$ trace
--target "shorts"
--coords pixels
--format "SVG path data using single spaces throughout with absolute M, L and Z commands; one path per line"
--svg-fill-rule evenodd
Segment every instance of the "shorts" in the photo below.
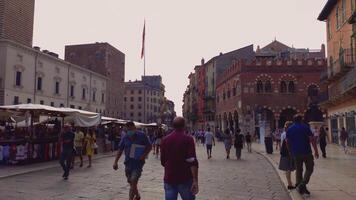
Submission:
M 78 156 L 82 156 L 83 154 L 83 148 L 81 147 L 75 147 L 75 155 Z
M 209 151 L 210 150 L 212 149 L 212 145 L 210 144 L 211 145 L 206 145 L 206 147 Z
M 136 182 L 137 183 L 139 179 L 140 178 L 142 173 L 142 169 L 134 169 L 132 170 L 125 170 L 125 173 L 127 180 L 128 183 Z
M 230 150 L 232 145 L 230 140 L 226 140 L 224 141 L 225 147 L 226 150 Z

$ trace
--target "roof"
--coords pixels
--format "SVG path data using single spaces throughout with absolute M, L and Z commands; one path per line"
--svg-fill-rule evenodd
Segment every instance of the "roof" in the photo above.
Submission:
M 260 48 L 260 52 L 281 52 L 286 51 L 292 48 L 276 40 L 275 40 L 273 41 L 272 42 L 261 49 Z
M 328 0 L 318 17 L 317 19 L 320 21 L 325 21 L 329 15 L 331 11 L 337 3 L 337 0 Z

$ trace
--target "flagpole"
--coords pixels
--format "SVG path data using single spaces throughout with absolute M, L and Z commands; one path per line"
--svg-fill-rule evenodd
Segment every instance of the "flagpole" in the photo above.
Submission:
M 146 59 L 145 48 L 146 50 L 145 45 L 145 21 L 144 19 L 144 23 L 143 38 L 143 48 L 144 64 L 144 68 L 143 77 L 147 76 L 146 75 Z M 144 109 L 144 115 L 143 119 L 144 123 L 147 123 L 146 106 L 146 85 L 145 81 L 141 80 L 143 81 L 144 89 L 143 88 L 144 95 L 143 101 L 144 103 L 144 107 L 143 105 Z
M 144 116 L 143 120 L 144 118 L 144 123 L 147 123 L 146 108 L 146 84 L 143 80 L 144 87 L 144 91 L 143 89 L 144 95 L 143 101 L 144 103 Z M 144 50 L 144 70 L 143 77 L 147 76 L 146 75 L 146 60 L 145 47 Z

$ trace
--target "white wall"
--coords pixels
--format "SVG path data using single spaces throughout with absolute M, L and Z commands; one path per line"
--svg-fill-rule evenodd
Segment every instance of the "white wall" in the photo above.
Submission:
M 101 101 L 101 95 L 103 92 L 106 99 L 106 89 L 107 79 L 103 76 L 56 58 L 30 48 L 7 41 L 0 40 L 0 45 L 1 51 L 0 58 L 2 61 L 0 64 L 0 72 L 6 76 L 0 77 L 4 79 L 4 105 L 10 105 L 14 103 L 14 96 L 19 96 L 19 103 L 27 103 L 27 99 L 31 99 L 32 103 L 39 103 L 43 101 L 45 105 L 51 105 L 52 101 L 55 107 L 59 107 L 62 103 L 66 108 L 73 104 L 75 107 L 93 111 L 104 112 L 106 103 Z M 22 72 L 21 87 L 15 86 L 16 74 L 18 70 Z M 42 77 L 42 90 L 34 92 L 37 88 L 37 77 Z M 70 84 L 74 84 L 74 98 L 69 97 Z M 60 83 L 59 94 L 55 94 L 55 84 L 56 80 Z M 82 99 L 82 87 L 86 87 L 86 99 Z M 92 101 L 92 91 L 96 91 L 96 102 Z M 35 66 L 37 58 L 36 77 L 35 79 Z

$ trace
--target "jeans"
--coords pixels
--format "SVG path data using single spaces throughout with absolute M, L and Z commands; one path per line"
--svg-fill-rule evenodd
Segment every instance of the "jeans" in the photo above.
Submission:
M 178 198 L 178 194 L 181 196 L 182 200 L 194 200 L 195 198 L 195 196 L 191 193 L 192 181 L 188 181 L 188 182 L 181 184 L 172 185 L 167 183 L 164 183 L 165 195 L 165 200 L 177 200 Z
M 69 176 L 69 173 L 72 161 L 73 151 L 71 151 L 67 150 L 69 151 L 64 151 L 61 153 L 60 160 L 60 164 L 62 167 L 64 172 L 64 176 L 67 177 Z
M 314 158 L 312 154 L 308 154 L 310 155 L 297 155 L 294 157 L 295 161 L 296 169 L 296 184 L 299 185 L 306 185 L 310 182 L 309 181 L 314 169 Z M 305 164 L 305 169 L 304 178 L 303 176 L 303 164 Z

